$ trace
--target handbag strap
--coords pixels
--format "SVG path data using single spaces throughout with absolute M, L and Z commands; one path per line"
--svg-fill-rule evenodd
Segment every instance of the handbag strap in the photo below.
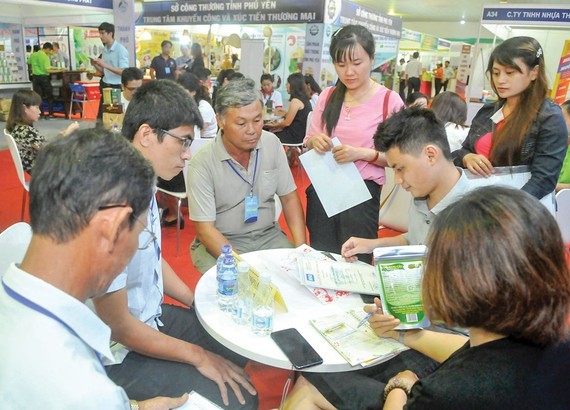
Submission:
M 380 204 L 380 212 L 384 206 L 395 192 L 396 190 L 399 186 L 398 184 L 394 184 L 394 185 L 391 190 L 388 194 Z
M 385 93 L 383 105 L 383 116 L 382 121 L 384 121 L 387 119 L 388 113 L 388 105 L 390 97 L 393 92 L 393 91 L 389 89 L 388 88 L 386 93 Z

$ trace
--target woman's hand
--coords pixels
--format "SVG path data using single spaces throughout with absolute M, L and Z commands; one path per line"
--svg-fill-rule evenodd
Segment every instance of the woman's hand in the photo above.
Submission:
M 411 371 L 410 370 L 406 370 L 397 374 L 389 380 L 388 384 L 390 384 L 394 379 L 398 379 L 401 383 L 405 384 L 408 389 L 411 390 L 413 386 L 419 379 L 417 375 Z
M 361 153 L 359 148 L 353 147 L 349 145 L 342 144 L 335 147 L 332 150 L 334 158 L 338 163 L 342 163 L 353 162 L 357 160 L 361 159 Z
M 385 315 L 382 309 L 380 298 L 375 297 L 374 299 L 375 305 L 368 305 L 364 307 L 364 311 L 368 313 L 374 311 L 374 313 L 368 320 L 371 327 L 378 337 L 391 338 L 398 341 L 399 336 L 399 332 L 393 329 L 400 324 L 400 320 L 397 319 L 390 315 Z
M 331 139 L 327 135 L 323 134 L 316 134 L 310 138 L 307 142 L 307 146 L 309 149 L 313 149 L 319 153 L 324 153 L 330 151 L 334 146 Z
M 477 154 L 469 153 L 463 159 L 463 163 L 464 167 L 468 169 L 472 173 L 487 177 L 491 176 L 493 170 L 493 166 L 489 160 L 485 156 Z
M 69 135 L 78 129 L 79 129 L 79 125 L 77 121 L 75 121 L 72 123 L 63 131 L 61 133 L 62 136 L 67 136 Z

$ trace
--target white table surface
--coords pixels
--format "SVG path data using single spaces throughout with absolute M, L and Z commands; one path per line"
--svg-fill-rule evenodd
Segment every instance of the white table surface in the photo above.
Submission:
M 344 312 L 351 309 L 362 309 L 364 304 L 358 294 L 351 294 L 326 304 L 321 303 L 307 288 L 301 285 L 296 278 L 295 265 L 292 255 L 293 249 L 275 249 L 239 255 L 258 271 L 269 271 L 274 284 L 279 288 L 288 308 L 288 312 L 281 311 L 276 307 L 274 318 L 274 331 L 293 327 L 299 331 L 323 359 L 323 364 L 302 370 L 310 372 L 337 372 L 361 369 L 361 366 L 351 366 L 317 331 L 309 322 L 310 319 Z M 260 336 L 253 334 L 249 326 L 241 326 L 234 323 L 230 315 L 219 311 L 216 296 L 217 285 L 216 278 L 216 268 L 213 267 L 203 275 L 196 287 L 194 303 L 200 322 L 212 337 L 230 349 L 252 360 L 268 365 L 285 369 L 291 369 L 292 365 L 270 336 Z

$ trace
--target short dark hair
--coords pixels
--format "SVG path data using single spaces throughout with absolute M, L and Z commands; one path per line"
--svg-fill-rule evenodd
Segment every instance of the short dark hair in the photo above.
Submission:
M 34 173 L 30 185 L 30 216 L 32 229 L 35 234 L 47 236 L 58 243 L 64 243 L 74 238 L 86 227 L 93 216 L 101 206 L 127 203 L 133 210 L 131 217 L 131 230 L 135 221 L 148 207 L 153 194 L 152 190 L 155 180 L 153 168 L 131 144 L 101 128 L 78 130 L 69 136 L 55 140 L 38 153 L 34 167 Z
M 194 99 L 198 105 L 201 100 L 204 100 L 211 104 L 211 100 L 208 91 L 201 81 L 197 76 L 189 72 L 181 73 L 176 81 L 189 92 L 195 92 Z
M 147 124 L 154 129 L 170 130 L 182 126 L 194 126 L 203 127 L 203 121 L 195 101 L 181 86 L 170 80 L 155 80 L 143 84 L 132 97 L 123 121 L 122 134 L 131 142 L 142 124 Z M 162 133 L 157 133 L 161 142 L 163 137 Z
M 379 151 L 386 152 L 392 148 L 397 148 L 404 154 L 418 155 L 426 144 L 431 144 L 438 146 L 447 160 L 451 161 L 451 157 L 450 148 L 444 125 L 438 120 L 436 116 L 431 110 L 412 107 L 398 112 L 379 124 L 374 137 L 375 148 Z
M 135 67 L 129 67 L 125 69 L 124 69 L 121 74 L 121 82 L 123 86 L 127 86 L 130 81 L 141 80 L 143 80 L 143 76 L 142 72 L 139 68 Z
M 25 107 L 37 106 L 41 108 L 42 100 L 40 95 L 34 91 L 30 90 L 19 90 L 13 95 L 6 127 L 6 131 L 12 132 L 16 125 L 29 125 L 25 118 Z
M 102 31 L 113 34 L 113 38 L 114 36 L 115 31 L 115 27 L 113 24 L 106 22 L 104 22 L 100 24 L 98 28 L 98 31 Z
M 43 50 L 53 50 L 53 46 L 52 43 L 48 42 L 45 42 L 42 47 Z
M 444 91 L 435 96 L 429 108 L 435 113 L 439 120 L 445 124 L 449 122 L 462 126 L 464 126 L 467 118 L 467 105 L 464 99 L 455 92 L 448 91 Z
M 495 333 L 544 345 L 561 341 L 568 336 L 570 308 L 570 274 L 564 244 L 556 221 L 546 208 L 535 198 L 523 191 L 510 188 L 496 186 L 477 189 L 450 205 L 435 218 L 428 237 L 428 252 L 422 286 L 423 300 L 432 319 L 467 327 L 476 327 Z
M 39 44 L 38 45 L 34 45 L 33 47 L 33 51 L 36 52 L 41 50 L 41 48 Z
M 195 70 L 194 70 L 193 74 L 197 76 L 201 81 L 206 81 L 210 78 L 211 74 L 211 70 L 208 70 L 210 69 L 203 67 L 205 68 L 199 68 Z
M 166 45 L 170 45 L 172 47 L 173 44 L 172 43 L 170 40 L 163 40 L 161 43 L 161 48 L 162 48 Z
M 228 81 L 232 81 L 244 79 L 245 78 L 244 74 L 238 71 L 233 72 L 231 75 L 227 77 L 228 79 Z
M 413 92 L 407 96 L 405 102 L 406 106 L 410 106 L 414 104 L 417 100 L 422 99 L 426 99 L 427 103 L 429 100 L 428 96 L 420 92 Z
M 260 78 L 260 83 L 267 80 L 272 82 L 272 84 L 274 80 L 274 76 L 272 74 L 268 73 L 263 73 Z
M 417 51 L 413 53 L 412 56 L 414 58 L 419 58 L 419 51 L 418 53 Z

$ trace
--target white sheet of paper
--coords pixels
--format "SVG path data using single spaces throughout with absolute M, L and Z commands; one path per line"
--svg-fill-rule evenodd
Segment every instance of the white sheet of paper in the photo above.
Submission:
M 522 188 L 531 178 L 531 174 L 528 166 L 524 165 L 520 166 L 515 166 L 495 167 L 492 175 L 486 178 L 472 173 L 467 170 L 464 170 L 469 181 L 470 189 L 493 185 L 494 186 L 506 186 L 518 189 Z M 555 213 L 555 201 L 554 192 L 553 192 L 543 197 L 540 201 L 554 216 Z
M 195 391 L 190 391 L 188 401 L 181 406 L 176 409 L 183 410 L 222 410 L 222 408 L 218 406 L 206 398 Z
M 331 151 L 322 154 L 318 153 L 314 150 L 311 150 L 299 157 L 329 218 L 337 214 L 353 207 L 370 199 L 371 196 L 355 164 L 352 162 L 340 164 L 336 162 Z M 334 146 L 341 145 L 340 141 L 336 137 L 332 139 Z

